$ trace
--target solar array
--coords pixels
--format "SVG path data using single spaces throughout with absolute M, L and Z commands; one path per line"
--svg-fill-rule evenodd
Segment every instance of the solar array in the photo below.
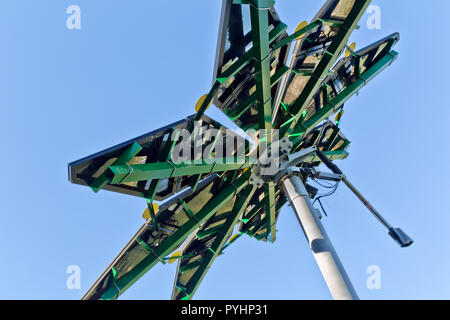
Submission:
M 271 129 L 278 129 L 280 138 L 290 143 L 290 154 L 315 146 L 331 160 L 346 159 L 350 142 L 341 131 L 340 126 L 344 103 L 397 58 L 397 53 L 391 49 L 400 38 L 397 33 L 357 51 L 346 42 L 371 1 L 365 0 L 328 0 L 310 23 L 301 23 L 292 35 L 288 35 L 286 26 L 280 19 L 271 0 L 224 0 L 222 11 L 213 84 L 210 92 L 199 100 L 196 113 L 183 120 L 69 164 L 69 179 L 72 183 L 88 186 L 94 191 L 106 190 L 144 198 L 147 204 L 144 214 L 146 221 L 82 299 L 116 299 L 136 281 L 158 263 L 178 263 L 171 299 L 191 299 L 216 257 L 224 254 L 241 236 L 249 236 L 258 240 L 272 242 L 276 241 L 276 224 L 281 209 L 287 200 L 280 187 L 269 179 L 260 184 L 251 183 L 256 163 L 249 160 L 263 140 L 272 141 Z M 236 158 L 240 147 L 236 145 L 228 153 L 218 149 L 227 144 L 225 133 L 230 134 L 226 127 L 203 114 L 212 102 L 243 130 L 256 129 L 256 135 L 244 141 L 242 146 L 245 156 L 243 161 L 227 161 Z M 190 146 L 190 157 L 196 161 L 176 163 L 173 158 L 177 145 L 182 140 Z M 313 154 L 299 163 L 297 167 L 316 167 L 322 162 L 317 155 Z M 182 129 L 200 139 L 186 140 L 178 135 Z M 316 196 L 318 190 L 306 183 L 311 198 Z M 208 152 L 195 153 L 196 146 Z M 292 58 L 288 66 L 287 59 L 292 50 Z M 329 119 L 336 113 L 335 122 Z

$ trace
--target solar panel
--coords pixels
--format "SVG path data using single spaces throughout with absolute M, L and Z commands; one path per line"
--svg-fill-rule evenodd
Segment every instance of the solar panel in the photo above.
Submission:
M 324 151 L 345 151 L 348 147 L 350 145 L 350 141 L 345 137 L 340 129 L 334 123 L 330 121 L 326 121 L 309 132 L 307 136 L 303 139 L 301 141 L 299 145 L 294 151 L 299 151 L 303 150 L 312 146 L 316 146 L 319 150 Z
M 172 196 L 188 187 L 193 187 L 201 181 L 210 175 L 210 173 L 199 175 L 169 177 L 158 179 L 128 182 L 113 184 L 104 177 L 111 165 L 117 165 L 121 156 L 130 152 L 128 159 L 119 164 L 131 165 L 165 163 L 171 158 L 170 153 L 178 140 L 173 141 L 171 137 L 172 133 L 186 129 L 194 117 L 193 115 L 185 119 L 174 123 L 158 130 L 148 133 L 69 164 L 69 180 L 73 183 L 90 187 L 97 191 L 101 189 L 160 201 Z M 203 139 L 201 151 L 216 145 L 225 146 L 226 142 L 224 139 L 238 136 L 219 123 L 204 115 L 196 125 L 206 133 L 211 129 L 216 129 L 221 133 L 212 137 L 205 134 L 198 139 Z M 195 148 L 194 144 L 199 142 L 193 139 L 191 146 L 192 153 L 191 158 L 196 159 L 200 154 L 194 155 Z M 219 144 L 218 139 L 223 139 Z
M 155 233 L 155 222 L 151 219 L 147 219 L 145 223 L 86 294 L 83 299 L 113 299 L 118 294 L 115 283 L 121 279 L 126 279 L 129 270 L 134 270 L 141 262 L 148 266 L 153 263 L 169 261 L 169 255 L 180 246 L 184 239 L 179 239 L 177 245 L 163 251 L 163 255 L 155 255 L 154 250 L 165 243 L 173 233 L 190 222 L 199 222 L 192 219 L 208 201 L 219 195 L 227 180 L 242 173 L 242 170 L 220 175 L 212 174 L 202 180 L 194 191 L 192 187 L 163 203 L 155 216 L 159 231 Z M 243 193 L 235 196 L 224 206 L 203 223 L 185 244 L 181 253 L 174 289 L 174 297 L 180 299 L 185 296 L 186 289 L 189 285 L 197 287 L 199 283 L 197 277 L 202 276 L 208 270 L 199 261 L 204 261 L 206 252 L 210 252 L 212 246 L 215 242 L 221 244 L 221 248 L 217 255 L 222 255 L 230 243 L 226 244 L 232 234 L 234 226 L 238 223 L 240 235 L 245 234 L 262 241 L 268 241 L 268 232 L 266 222 L 269 211 L 264 200 L 264 188 L 248 186 Z M 347 147 L 348 143 L 340 144 L 341 139 L 347 142 L 336 126 L 330 122 L 320 126 L 309 133 L 303 144 L 299 146 L 299 150 L 314 145 L 320 146 L 322 150 L 341 150 Z M 136 141 L 142 142 L 150 137 L 154 139 L 160 135 L 165 133 L 167 129 L 176 127 L 185 121 L 181 121 L 161 130 L 155 131 L 100 153 L 109 155 L 114 150 L 123 150 Z M 287 201 L 280 189 L 276 188 L 275 198 L 276 206 L 276 219 L 284 205 Z M 321 163 L 314 157 L 302 164 L 317 165 Z M 242 211 L 233 213 L 233 205 Z M 88 158 L 97 160 L 97 154 Z
M 297 124 L 300 117 L 303 121 L 305 108 L 309 104 L 337 59 L 341 54 L 353 30 L 357 27 L 357 23 L 367 8 L 370 1 L 338 0 L 328 0 L 302 34 L 298 35 L 290 65 L 291 72 L 283 85 L 281 98 L 275 109 L 276 127 L 280 127 L 289 118 L 295 119 L 287 127 L 283 128 L 281 136 L 287 133 L 291 133 Z
M 185 119 L 69 164 L 69 180 L 76 184 L 88 186 L 96 192 L 102 189 L 145 198 L 148 204 L 149 218 L 87 293 L 83 299 L 115 299 L 157 263 L 178 262 L 172 299 L 191 299 L 212 263 L 244 234 L 262 241 L 275 242 L 277 219 L 287 199 L 273 176 L 254 184 L 256 164 L 250 160 L 263 146 L 263 141 L 272 144 L 272 136 L 254 136 L 257 146 L 244 139 L 244 162 L 235 162 L 241 148 L 232 143 L 231 153 L 219 151 L 222 146 L 229 146 L 230 138 L 241 142 L 243 138 L 203 114 L 211 101 L 242 129 L 279 129 L 281 139 L 292 146 L 282 157 L 313 147 L 323 152 L 324 158 L 312 153 L 295 166 L 302 169 L 316 167 L 325 159 L 346 159 L 350 142 L 339 128 L 345 102 L 397 58 L 397 53 L 391 49 L 399 39 L 398 33 L 391 35 L 355 53 L 346 43 L 370 1 L 340 0 L 328 0 L 310 24 L 300 24 L 294 34 L 288 36 L 286 29 L 270 1 L 244 0 L 224 0 L 222 10 L 213 85 L 209 94 L 200 99 L 196 107 L 197 113 Z M 184 130 L 188 132 L 188 149 L 177 149 L 177 143 L 184 139 L 177 134 Z M 296 43 L 290 66 L 285 66 L 292 40 Z M 312 199 L 319 191 L 307 183 L 304 176 L 304 184 Z M 189 160 L 178 163 L 173 160 L 175 153 Z M 164 201 L 159 210 L 154 209 L 153 200 Z M 220 162 L 230 155 L 233 162 Z M 337 112 L 335 123 L 328 118 Z M 338 59 L 346 49 L 345 57 Z M 236 225 L 238 233 L 233 235 Z
M 164 244 L 168 237 L 172 235 L 184 225 L 192 219 L 186 208 L 196 213 L 213 197 L 216 190 L 220 184 L 221 180 L 217 175 L 211 175 L 200 183 L 195 193 L 192 189 L 186 190 L 176 198 L 171 199 L 162 205 L 156 215 L 156 219 L 158 226 L 156 230 L 155 223 L 152 219 L 148 219 L 119 254 L 82 299 L 113 299 L 118 292 L 117 292 L 115 283 L 127 276 L 128 272 L 147 260 L 151 260 L 150 264 L 158 262 L 165 262 L 164 255 L 157 254 L 154 252 Z M 182 243 L 183 238 L 167 252 L 166 255 L 174 250 Z
M 313 29 L 305 34 L 299 39 L 296 42 L 290 65 L 293 71 L 289 76 L 285 85 L 286 88 L 283 95 L 282 102 L 286 105 L 291 105 L 297 100 L 305 87 L 315 68 L 325 55 L 333 40 L 341 29 L 346 18 L 348 17 L 355 2 L 354 0 L 331 0 L 326 2 L 319 12 L 312 21 L 323 21 L 326 23 L 319 24 Z
M 310 101 L 303 110 L 303 116 L 294 129 L 294 134 L 306 132 L 314 127 L 342 107 L 344 103 L 347 99 L 386 67 L 390 65 L 396 58 L 396 53 L 391 51 L 392 47 L 399 41 L 399 36 L 397 32 L 380 40 L 369 46 L 355 52 L 352 52 L 349 57 L 345 57 L 338 61 L 328 74 L 321 82 L 321 84 Z M 292 105 L 283 103 L 278 114 L 277 122 L 277 126 L 281 128 L 286 125 L 289 125 L 294 116 L 292 113 Z M 293 81 L 290 86 L 295 86 Z M 298 76 L 291 76 L 292 79 Z M 301 75 L 298 77 L 305 77 Z
M 252 40 L 250 12 L 249 6 L 234 4 L 230 1 L 224 1 L 219 36 L 214 79 L 223 77 L 233 64 L 240 60 L 248 63 L 235 75 L 227 80 L 215 96 L 214 104 L 243 130 L 258 129 L 258 116 L 255 75 L 255 66 L 249 62 L 253 59 L 252 50 Z M 269 11 L 269 37 L 272 51 L 270 57 L 271 93 L 273 97 L 277 95 L 280 85 L 280 81 L 288 69 L 285 65 L 289 49 L 289 45 L 273 50 L 274 44 L 287 37 L 286 25 L 281 22 L 275 9 L 271 7 Z

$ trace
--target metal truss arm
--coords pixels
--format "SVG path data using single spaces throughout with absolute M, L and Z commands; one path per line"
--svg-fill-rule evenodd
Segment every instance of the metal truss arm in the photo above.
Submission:
M 256 93 L 256 97 L 259 120 L 259 129 L 265 129 L 268 136 L 267 138 L 268 143 L 271 143 L 270 135 L 272 128 L 272 104 L 270 76 L 271 69 L 270 62 L 269 31 L 269 20 L 268 3 L 264 0 L 255 0 L 249 1 L 250 5 L 250 9 L 253 43 L 253 61 L 255 69 Z
M 289 126 L 284 133 L 289 134 L 293 131 L 302 112 L 311 100 L 321 84 L 324 78 L 328 73 L 330 69 L 347 42 L 352 32 L 356 27 L 358 22 L 372 0 L 357 0 L 355 3 L 349 15 L 341 26 L 340 30 L 333 40 L 328 49 L 314 70 L 304 89 L 297 100 L 294 102 L 289 111 L 296 116 L 295 120 Z M 280 135 L 282 138 L 284 135 Z
M 241 117 L 248 109 L 254 105 L 257 101 L 256 93 L 251 94 L 242 104 L 231 113 L 226 113 L 230 118 L 233 121 Z M 271 84 L 271 88 L 277 84 L 281 79 L 289 70 L 288 66 L 283 66 L 272 76 L 270 80 Z
M 256 190 L 256 186 L 250 185 L 242 192 L 243 194 L 239 194 L 232 211 L 228 216 L 224 224 L 220 226 L 220 230 L 217 230 L 217 234 L 209 250 L 205 252 L 201 264 L 187 285 L 185 290 L 177 295 L 175 299 L 191 299 L 193 295 L 198 288 L 201 282 L 214 261 L 221 252 L 224 245 L 228 237 L 249 203 L 249 202 Z M 178 290 L 175 286 L 174 290 Z
M 189 124 L 188 130 L 191 131 L 193 127 L 193 122 L 200 120 L 207 108 L 210 104 L 214 98 L 222 84 L 234 76 L 250 63 L 252 59 L 255 55 L 255 48 L 251 48 L 250 50 L 241 57 L 234 63 L 222 74 L 218 76 L 214 82 L 213 86 L 207 96 L 204 102 L 203 102 L 190 125 Z M 274 41 L 286 30 L 287 26 L 281 22 L 280 24 L 269 32 L 268 31 L 268 27 L 266 28 L 268 33 L 268 45 Z
M 308 32 L 321 25 L 323 23 L 319 20 L 316 20 L 305 27 L 299 30 L 298 31 L 274 44 L 273 49 L 274 50 L 276 50 L 286 45 L 295 40 L 300 36 Z
M 129 161 L 137 155 L 142 149 L 142 147 L 136 142 L 129 146 L 122 154 L 118 159 L 114 161 L 113 165 L 121 165 L 128 162 Z M 104 186 L 108 183 L 111 183 L 111 178 L 107 176 L 107 172 L 105 171 L 94 181 L 90 184 L 91 189 L 95 192 L 97 192 Z
M 275 185 L 273 182 L 269 182 L 264 185 L 265 200 L 267 205 L 267 209 L 268 213 L 266 222 L 267 224 L 268 235 L 268 239 L 271 243 L 275 242 L 276 238 L 276 214 L 275 191 Z
M 174 177 L 195 175 L 212 173 L 237 170 L 251 167 L 254 164 L 250 162 L 243 162 L 235 161 L 235 158 L 225 158 L 220 160 L 222 161 L 205 159 L 199 160 L 199 163 L 184 163 L 176 164 L 170 161 L 161 163 L 154 163 L 130 165 L 129 164 L 109 167 L 110 179 L 110 184 L 120 184 L 130 182 L 144 181 L 156 179 L 170 178 Z
M 337 110 L 350 98 L 376 76 L 393 63 L 398 57 L 398 52 L 392 51 L 385 56 L 372 67 L 363 74 L 352 84 L 346 88 L 335 97 L 327 103 L 310 118 L 303 123 L 299 123 L 295 129 L 293 135 L 298 136 L 302 136 L 328 117 Z
M 265 129 L 266 139 L 267 143 L 271 145 L 272 139 L 272 105 L 270 71 L 271 73 L 270 58 L 269 35 L 269 2 L 264 0 L 249 1 L 250 5 L 250 9 L 253 41 L 254 59 L 256 87 L 256 97 L 259 120 L 259 129 Z M 265 199 L 269 212 L 267 220 L 267 230 L 271 230 L 269 238 L 272 243 L 276 239 L 275 220 L 275 186 L 272 182 L 264 186 Z
M 170 133 L 168 138 L 165 143 L 164 148 L 160 157 L 160 162 L 165 162 L 170 160 L 172 155 L 172 152 L 178 140 L 178 135 L 179 135 L 178 131 L 172 129 Z M 150 202 L 153 201 L 158 189 L 161 179 L 154 179 L 150 184 L 149 190 L 146 192 L 145 196 Z M 176 137 L 171 136 L 175 133 Z
M 212 198 L 209 202 L 205 204 L 199 212 L 194 215 L 195 219 L 189 220 L 169 237 L 160 243 L 160 245 L 154 248 L 147 256 L 122 277 L 119 273 L 117 280 L 101 296 L 102 299 L 116 299 L 126 290 L 155 265 L 163 259 L 161 258 L 168 255 L 188 237 L 191 233 L 212 216 L 239 192 L 249 184 L 248 181 L 251 173 L 250 170 L 241 175 L 236 181 L 225 186 L 220 193 Z

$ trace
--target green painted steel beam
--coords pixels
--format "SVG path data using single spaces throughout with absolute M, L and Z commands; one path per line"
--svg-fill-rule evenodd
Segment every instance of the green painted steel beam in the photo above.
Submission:
M 170 132 L 168 137 L 164 145 L 164 146 L 163 150 L 159 159 L 161 162 L 165 162 L 170 160 L 172 156 L 172 152 L 179 138 L 179 131 L 177 130 L 172 129 Z M 145 196 L 148 200 L 153 201 L 155 197 L 161 180 L 160 179 L 156 179 L 151 181 L 149 188 L 145 195 Z M 175 135 L 172 137 L 173 133 Z
M 345 21 L 333 19 L 327 19 L 319 18 L 318 20 L 324 25 L 326 26 L 335 27 L 341 26 L 344 22 Z M 359 29 L 359 26 L 357 25 L 356 24 L 355 29 Z
M 236 237 L 232 237 L 232 239 L 224 245 L 222 249 L 220 254 L 219 255 L 224 253 L 224 250 L 231 245 L 241 237 L 244 233 L 242 232 L 238 234 L 237 233 Z
M 249 109 L 256 103 L 256 95 L 254 94 L 252 94 L 245 100 L 241 104 L 236 110 L 233 110 L 233 112 L 229 114 L 227 114 L 232 121 L 233 119 L 233 121 L 239 118 Z
M 184 291 L 176 296 L 178 300 L 184 297 L 191 298 L 199 286 L 215 259 L 221 252 L 226 242 L 227 238 L 231 233 L 234 227 L 243 213 L 256 190 L 255 186 L 249 184 L 241 193 L 236 201 L 232 211 L 229 213 L 228 217 L 215 238 L 211 246 L 209 251 L 206 251 L 203 257 L 202 264 L 195 273 L 186 286 Z
M 157 220 L 156 215 L 155 209 L 153 205 L 153 202 L 149 200 L 147 200 L 147 207 L 150 214 L 151 223 L 153 224 L 153 228 L 154 230 L 158 230 L 159 228 L 159 224 Z
M 107 289 L 101 296 L 102 299 L 115 299 L 131 286 L 155 265 L 159 262 L 160 257 L 164 257 L 170 254 L 177 247 L 193 232 L 219 210 L 238 193 L 249 184 L 250 169 L 232 183 L 227 184 L 221 191 L 205 204 L 199 212 L 195 214 L 195 219 L 191 219 L 178 229 L 174 233 L 164 240 L 158 246 L 153 249 L 154 254 L 150 254 L 124 275 L 119 277 L 112 286 Z
M 329 117 L 332 113 L 336 111 L 349 99 L 375 77 L 394 62 L 398 57 L 398 52 L 392 51 L 386 55 L 365 72 L 359 76 L 357 80 L 339 93 L 338 95 L 328 102 L 310 118 L 303 123 L 299 123 L 295 129 L 293 134 L 296 135 L 300 134 L 303 135 L 311 130 L 322 121 Z
M 142 147 L 136 142 L 135 141 L 132 145 L 127 148 L 125 152 L 124 152 L 119 156 L 117 160 L 114 161 L 113 165 L 121 165 L 128 162 L 129 161 L 135 157 L 142 149 Z M 111 182 L 111 178 L 107 176 L 107 170 L 104 171 L 98 178 L 89 185 L 94 192 L 97 192 L 103 187 L 107 184 Z
M 252 237 L 255 237 L 255 234 L 262 228 L 267 226 L 268 222 L 268 216 L 265 217 L 255 225 L 252 225 L 253 229 L 252 231 L 247 231 L 246 234 Z
M 295 115 L 296 119 L 292 122 L 288 128 L 281 130 L 280 137 L 281 138 L 292 133 L 296 125 L 301 112 L 306 108 L 317 91 L 323 80 L 345 46 L 352 32 L 357 26 L 358 23 L 371 1 L 372 0 L 361 0 L 356 1 L 347 18 L 341 26 L 340 30 L 333 39 L 328 49 L 316 67 L 313 73 L 296 101 L 291 106 L 290 112 Z
M 266 220 L 265 219 L 267 218 L 262 219 L 265 221 L 260 221 L 256 231 L 255 232 L 255 228 L 251 233 L 249 233 L 249 229 L 250 229 L 254 226 L 254 222 L 250 220 L 252 220 L 257 214 L 262 214 L 261 209 L 266 209 L 266 214 L 268 210 L 265 200 L 264 200 L 260 202 L 250 211 L 248 215 L 248 219 L 244 219 L 250 221 L 246 222 L 242 228 L 242 234 L 246 234 L 252 237 L 253 237 L 254 233 L 255 233 L 265 225 L 267 226 L 268 225 Z M 277 202 L 275 205 L 275 215 L 282 207 L 287 201 L 285 197 L 281 197 Z M 273 220 L 275 221 L 275 217 Z
M 257 98 L 256 93 L 254 93 L 248 97 L 242 104 L 231 113 L 227 114 L 230 118 L 233 121 L 239 118 L 249 109 L 257 102 Z M 276 85 L 289 70 L 289 67 L 285 66 L 282 66 L 271 78 L 271 88 Z
M 182 199 L 178 199 L 178 203 L 181 204 L 186 213 L 189 217 L 189 218 L 194 219 L 195 219 L 195 215 L 192 211 L 191 209 L 186 202 Z
M 102 299 L 116 299 L 156 264 L 173 258 L 164 258 L 182 244 L 192 232 L 201 229 L 196 235 L 198 239 L 211 238 L 212 245 L 204 251 L 201 259 L 179 265 L 179 273 L 195 270 L 186 286 L 177 283 L 177 288 L 182 288 L 175 297 L 182 300 L 191 299 L 215 259 L 222 254 L 224 249 L 236 240 L 226 242 L 241 217 L 244 221 L 243 231 L 239 235 L 246 233 L 260 240 L 267 236 L 269 241 L 274 242 L 276 238 L 276 215 L 287 200 L 283 197 L 275 203 L 276 189 L 274 182 L 266 183 L 263 187 L 264 198 L 243 218 L 243 214 L 258 188 L 248 183 L 252 171 L 241 173 L 240 169 L 253 167 L 254 162 L 237 163 L 235 158 L 195 160 L 195 162 L 178 164 L 171 161 L 172 152 L 178 140 L 169 139 L 165 143 L 158 163 L 128 164 L 143 148 L 136 142 L 125 150 L 112 165 L 89 185 L 96 193 L 107 184 L 118 184 L 151 180 L 149 190 L 142 194 L 147 200 L 154 227 L 159 227 L 152 205 L 152 201 L 156 195 L 161 179 L 177 177 L 190 176 L 189 184 L 195 189 L 204 174 L 223 172 L 221 183 L 215 185 L 212 198 L 194 213 L 185 201 L 179 200 L 190 219 L 176 229 L 157 246 L 152 247 L 139 237 L 134 240 L 147 252 L 147 256 L 132 268 L 122 274 L 118 274 L 113 266 L 109 271 L 112 275 L 107 284 L 107 288 L 101 296 Z M 388 46 L 381 52 L 383 57 L 373 66 L 360 75 L 359 57 L 352 52 L 358 62 L 355 66 L 356 81 L 344 89 L 332 99 L 325 94 L 322 108 L 317 111 L 306 121 L 306 109 L 323 82 L 347 42 L 352 31 L 358 28 L 357 24 L 371 0 L 356 0 L 350 13 L 345 20 L 318 19 L 284 39 L 274 43 L 286 29 L 286 25 L 280 23 L 269 32 L 269 9 L 275 4 L 275 0 L 234 0 L 233 3 L 250 5 L 251 30 L 254 46 L 216 78 L 212 87 L 187 129 L 192 133 L 195 122 L 200 120 L 223 84 L 234 77 L 252 62 L 255 69 L 256 92 L 246 100 L 228 116 L 234 121 L 256 104 L 258 111 L 258 123 L 249 126 L 257 125 L 260 130 L 265 129 L 267 133 L 266 140 L 269 145 L 272 140 L 272 89 L 289 71 L 311 77 L 295 102 L 288 107 L 282 105 L 292 118 L 282 124 L 280 137 L 289 136 L 296 147 L 306 134 L 340 108 L 346 101 L 395 60 L 398 54 Z M 271 52 L 279 49 L 321 25 L 341 28 L 316 66 L 310 70 L 294 70 L 284 65 L 271 76 Z M 235 196 L 236 200 L 232 210 L 221 215 L 216 222 L 226 220 L 218 226 L 203 230 L 203 225 L 206 221 L 211 226 L 211 218 Z M 324 151 L 325 156 L 332 160 L 343 159 L 350 155 L 344 150 Z M 303 160 L 304 163 L 321 161 L 317 154 L 313 153 Z M 344 149 L 350 143 L 346 141 L 339 149 Z M 190 255 L 180 255 L 175 258 L 186 258 Z M 261 220 L 258 215 L 262 215 L 265 211 L 265 217 Z M 327 94 L 326 88 L 321 89 Z
M 305 27 L 299 30 L 298 31 L 274 44 L 272 49 L 275 51 L 276 50 L 290 43 L 295 40 L 300 36 L 312 30 L 321 25 L 322 25 L 323 22 L 319 20 L 315 20 L 315 21 L 311 23 Z
M 233 77 L 244 68 L 252 61 L 254 54 L 254 48 L 252 47 L 242 56 L 222 73 L 216 80 L 221 83 L 223 83 Z M 280 23 L 273 29 L 269 33 L 269 42 L 272 43 L 288 28 L 284 23 Z
M 324 151 L 323 153 L 331 160 L 341 160 L 346 159 L 349 155 L 348 151 L 342 150 L 336 150 L 334 151 Z M 306 163 L 320 162 L 321 161 L 319 157 L 314 153 L 304 159 L 303 162 Z
M 213 161 L 209 159 L 202 159 L 198 161 L 200 163 L 184 163 L 176 164 L 170 161 L 166 162 L 141 164 L 129 165 L 130 164 L 109 167 L 109 169 L 111 180 L 110 184 L 120 184 L 128 182 L 134 182 L 176 177 L 195 175 L 237 170 L 251 167 L 254 164 L 250 162 L 238 162 L 234 157 L 221 159 L 220 162 L 215 159 Z
M 274 75 L 270 78 L 271 80 L 271 87 L 275 86 L 276 84 L 280 82 L 284 75 L 289 72 L 290 68 L 287 66 L 283 65 L 278 71 L 276 71 Z
M 213 153 L 217 144 L 222 137 L 222 135 L 220 134 L 218 134 L 213 141 L 209 144 L 205 146 L 205 148 L 209 148 L 209 152 L 207 155 L 207 159 L 211 159 L 213 157 Z M 193 175 L 193 176 L 189 178 L 189 184 L 191 187 L 193 191 L 195 191 L 202 178 L 202 175 L 200 174 L 196 175 Z M 221 131 L 222 130 L 222 126 L 219 130 Z
M 263 8 L 268 9 L 274 5 L 275 5 L 275 1 L 273 0 L 233 0 L 233 4 L 248 4 L 258 8 Z
M 221 231 L 223 227 L 223 225 L 217 225 L 219 226 L 212 227 L 205 230 L 200 230 L 202 231 L 197 232 L 196 237 L 199 239 L 203 239 L 207 237 L 215 234 Z
M 203 259 L 199 259 L 191 263 L 180 266 L 179 271 L 181 274 L 185 272 L 196 268 L 202 265 L 203 263 Z
M 189 184 L 193 191 L 195 192 L 201 180 L 202 176 L 203 175 L 199 174 L 191 177 L 190 180 Z
M 260 202 L 258 202 L 243 218 L 245 224 L 247 224 L 248 221 L 254 218 L 263 207 L 265 207 L 265 203 L 262 201 Z M 245 225 L 244 226 L 245 228 Z
M 219 82 L 222 83 L 233 77 L 250 63 L 252 59 L 253 55 L 253 50 L 251 49 L 248 51 L 229 67 L 215 80 Z
M 222 84 L 221 82 L 217 81 L 215 81 L 206 98 L 203 102 L 199 109 L 192 120 L 189 124 L 187 130 L 191 133 L 194 128 L 194 126 L 195 122 L 200 120 L 204 114 L 204 113 L 211 103 L 218 91 Z
M 276 231 L 275 227 L 276 225 L 275 194 L 275 185 L 273 182 L 269 182 L 264 185 L 265 200 L 267 207 L 268 214 L 267 217 L 268 218 L 266 222 L 267 224 L 267 230 L 269 230 L 270 236 L 270 242 L 275 242 L 276 238 Z
M 214 98 L 222 84 L 229 79 L 233 77 L 254 59 L 255 53 L 255 48 L 253 47 L 245 54 L 241 57 L 234 63 L 221 75 L 217 78 L 209 92 L 205 100 L 200 107 L 193 119 L 188 126 L 188 131 L 192 132 L 194 125 L 195 121 L 199 121 Z M 269 32 L 268 33 L 269 38 L 268 42 L 271 43 L 274 41 L 286 30 L 287 26 L 281 22 L 280 24 Z M 268 26 L 266 29 L 268 30 Z
M 272 121 L 271 83 L 270 74 L 271 70 L 270 61 L 269 24 L 269 14 L 266 0 L 250 0 L 250 12 L 253 43 L 253 61 L 255 69 L 256 97 L 258 112 L 259 129 L 265 129 L 268 139 L 269 144 L 271 141 Z

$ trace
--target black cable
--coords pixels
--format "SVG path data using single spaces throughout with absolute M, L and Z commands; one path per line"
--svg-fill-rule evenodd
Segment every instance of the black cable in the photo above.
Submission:
M 334 186 L 332 191 L 326 194 L 320 195 L 313 201 L 313 205 L 316 201 L 318 201 L 321 208 L 325 215 L 326 216 L 328 216 L 324 208 L 320 199 L 323 198 L 330 196 L 335 193 L 338 187 L 339 183 L 338 181 Z
M 323 187 L 328 188 L 330 189 L 335 187 L 335 185 L 330 185 L 332 184 L 328 185 L 325 185 L 321 183 L 317 180 L 313 178 L 312 180 L 319 185 Z
M 328 216 L 323 206 L 321 201 L 320 200 L 319 198 L 318 200 L 319 204 L 321 208 L 325 215 L 326 216 Z

